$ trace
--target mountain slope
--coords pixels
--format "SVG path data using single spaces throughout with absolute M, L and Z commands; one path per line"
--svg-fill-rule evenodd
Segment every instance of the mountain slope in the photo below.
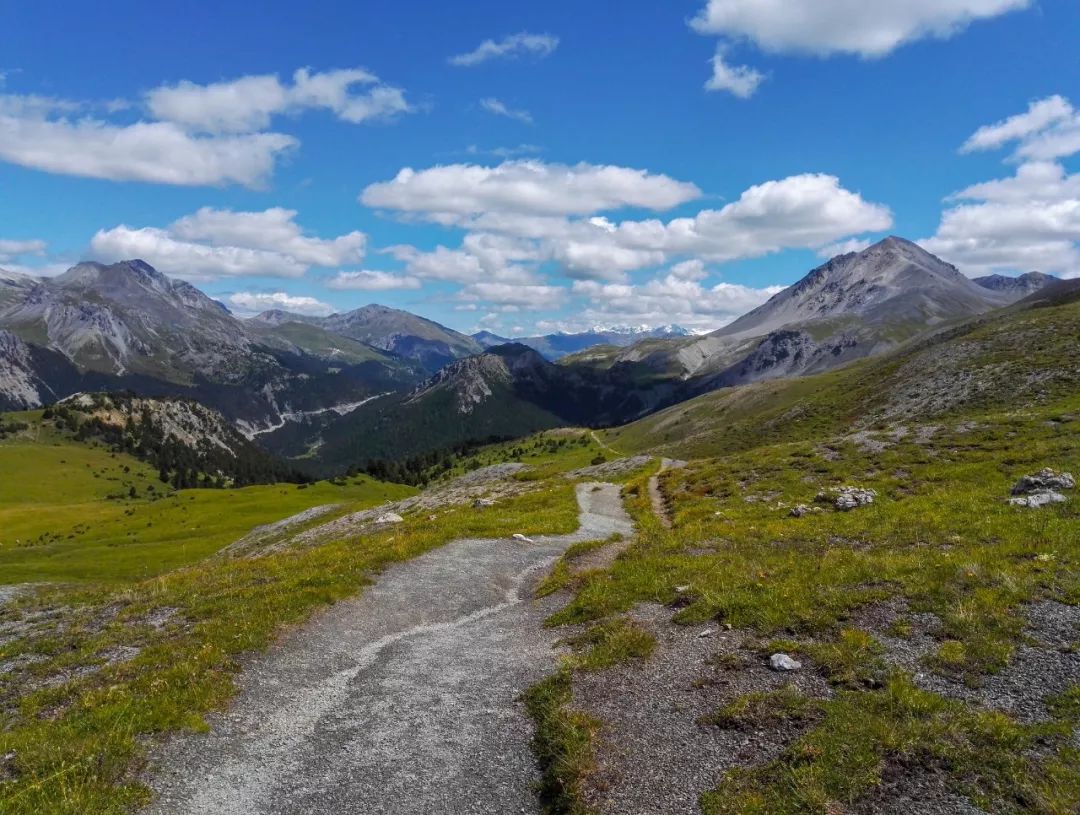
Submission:
M 624 452 L 654 451 L 683 456 L 719 455 L 758 444 L 797 439 L 805 436 L 850 432 L 852 417 L 858 417 L 858 427 L 872 427 L 881 422 L 928 421 L 960 413 L 995 409 L 1021 410 L 1080 393 L 1080 286 L 1063 285 L 1046 288 L 1027 303 L 945 328 L 887 354 L 834 371 L 809 377 L 781 379 L 715 391 L 606 433 L 607 441 Z
M 112 264 L 82 263 L 56 278 L 41 279 L 9 274 L 0 275 L 0 330 L 7 332 L 0 346 L 0 406 L 14 408 L 35 407 L 83 390 L 132 390 L 148 396 L 178 396 L 195 398 L 254 428 L 273 426 L 295 412 L 353 403 L 387 390 L 410 389 L 424 375 L 414 364 L 302 321 L 250 325 L 235 318 L 227 309 L 187 283 L 168 278 L 140 260 Z
M 140 260 L 109 265 L 82 263 L 54 279 L 27 279 L 13 284 L 0 278 L 0 286 L 9 289 L 0 302 L 0 325 L 30 342 L 47 346 L 61 353 L 81 369 L 118 375 L 137 374 L 188 384 L 199 378 L 220 382 L 237 381 L 269 364 L 252 346 L 239 323 L 220 305 L 189 284 L 168 278 Z
M 1008 304 L 1009 298 L 974 283 L 950 265 L 903 238 L 889 237 L 861 252 L 841 255 L 812 270 L 805 277 L 731 324 L 704 337 L 643 343 L 604 355 L 609 368 L 630 362 L 673 373 L 685 382 L 683 390 L 691 395 L 709 390 L 771 378 L 822 372 L 864 357 L 882 353 L 937 326 L 970 318 Z
M 533 348 L 549 360 L 557 360 L 569 355 L 600 346 L 626 347 L 646 339 L 666 339 L 690 336 L 690 332 L 678 326 L 671 325 L 655 328 L 642 328 L 620 327 L 611 328 L 597 327 L 589 331 L 576 333 L 558 333 L 512 339 L 504 338 L 484 330 L 471 336 L 486 349 L 509 343 L 517 343 Z
M 973 282 L 984 288 L 997 293 L 1009 302 L 1015 302 L 1042 289 L 1057 279 L 1055 276 L 1037 272 L 1029 272 L 1018 276 L 1013 277 L 997 274 L 973 278 Z

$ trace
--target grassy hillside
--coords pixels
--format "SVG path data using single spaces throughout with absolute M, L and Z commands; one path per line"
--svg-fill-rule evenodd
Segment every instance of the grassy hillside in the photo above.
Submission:
M 254 487 L 231 490 L 172 490 L 139 461 L 91 443 L 80 443 L 44 424 L 3 433 L 0 443 L 0 581 L 37 583 L 6 602 L 0 584 L 0 812 L 13 815 L 122 815 L 147 802 L 148 792 L 137 779 L 148 743 L 175 729 L 203 727 L 203 714 L 224 706 L 233 694 L 242 655 L 267 646 L 284 626 L 299 623 L 321 606 L 359 592 L 381 568 L 457 538 L 571 532 L 578 523 L 573 484 L 558 474 L 591 463 L 600 449 L 584 431 L 555 432 L 523 442 L 522 456 L 541 471 L 495 507 L 478 509 L 470 502 L 408 513 L 401 524 L 254 557 L 209 556 L 255 527 L 310 507 L 333 503 L 339 506 L 311 523 L 327 522 L 347 512 L 415 493 L 412 489 L 359 477 L 302 486 Z M 455 466 L 445 478 L 475 466 L 516 459 L 516 449 L 497 446 Z M 5 421 L 5 427 L 22 425 L 31 415 Z
M 592 625 L 576 639 L 584 652 L 532 697 L 556 811 L 587 813 L 612 781 L 646 770 L 619 763 L 626 751 L 609 748 L 629 736 L 574 707 L 570 687 L 600 660 L 616 673 L 602 683 L 630 699 L 663 698 L 670 688 L 649 685 L 657 671 L 638 667 L 655 648 L 669 666 L 686 661 L 682 699 L 705 708 L 705 715 L 674 705 L 650 732 L 646 709 L 630 719 L 658 742 L 670 733 L 705 733 L 694 745 L 667 743 L 657 753 L 707 749 L 723 780 L 699 800 L 707 815 L 797 815 L 910 811 L 959 812 L 965 799 L 986 812 L 1070 815 L 1080 809 L 1080 662 L 1080 494 L 1068 489 L 1065 502 L 1034 510 L 1008 505 L 1010 490 L 1021 476 L 1047 468 L 1080 473 L 1080 303 L 1058 303 L 1048 308 L 1013 311 L 952 332 L 889 357 L 822 376 L 724 391 L 604 435 L 623 450 L 664 450 L 694 457 L 687 468 L 660 475 L 661 495 L 673 528 L 665 528 L 650 508 L 646 476 L 639 476 L 625 491 L 642 529 L 638 539 L 608 568 L 579 574 L 570 581 L 575 597 L 550 623 Z M 846 513 L 833 508 L 834 490 L 846 485 L 876 491 L 874 503 Z M 674 633 L 683 625 L 712 632 L 706 660 L 692 661 L 694 636 Z M 781 651 L 802 662 L 802 670 L 784 676 L 768 669 L 769 657 Z M 673 624 L 640 623 L 642 603 L 667 606 Z M 753 749 L 739 750 L 749 732 L 755 734 Z
M 603 433 L 604 440 L 625 453 L 652 450 L 697 457 L 748 449 L 764 443 L 840 433 L 853 424 L 864 427 L 916 419 L 945 418 L 976 412 L 1044 405 L 1080 390 L 1080 302 L 1065 297 L 1038 308 L 1011 309 L 940 333 L 888 355 L 817 376 L 766 382 L 718 391 L 671 408 L 624 427 Z
M 124 453 L 114 453 L 101 444 L 79 442 L 40 419 L 40 412 L 9 415 L 30 427 L 0 440 L 0 583 L 13 583 L 49 580 L 118 582 L 147 577 L 200 560 L 256 527 L 314 506 L 340 503 L 341 513 L 400 498 L 414 490 L 359 477 L 335 483 L 267 485 L 228 490 L 203 489 L 175 490 L 159 480 L 158 471 Z

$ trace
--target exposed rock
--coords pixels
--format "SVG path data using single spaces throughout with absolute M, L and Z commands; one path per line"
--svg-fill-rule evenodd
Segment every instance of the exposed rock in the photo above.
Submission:
M 535 541 L 521 533 L 514 533 L 511 537 L 515 540 L 523 543 L 527 543 L 531 544 L 536 542 Z
M 788 655 L 783 653 L 774 653 L 769 660 L 769 666 L 772 670 L 782 672 L 798 670 L 802 668 L 802 664 Z
M 810 506 L 803 504 L 797 504 L 796 506 L 792 507 L 789 513 L 790 517 L 800 518 L 814 511 L 815 508 L 811 508 Z
M 837 511 L 848 511 L 874 503 L 877 493 L 874 489 L 849 486 L 841 486 L 818 494 L 814 500 L 818 503 L 831 503 Z
M 490 499 L 486 498 L 477 498 L 473 503 L 474 508 L 487 508 L 495 506 L 496 502 Z
M 393 512 L 387 512 L 380 515 L 376 518 L 375 523 L 381 525 L 385 525 L 402 523 L 404 520 L 402 516 Z
M 1039 508 L 1043 506 L 1056 503 L 1062 503 L 1067 500 L 1065 496 L 1057 492 L 1050 490 L 1042 490 L 1028 495 L 1010 498 L 1008 503 L 1011 505 L 1030 508 Z
M 1065 472 L 1057 472 L 1050 468 L 1045 468 L 1036 474 L 1022 476 L 1012 489 L 1012 495 L 1027 495 L 1054 490 L 1075 488 L 1076 483 L 1072 474 Z

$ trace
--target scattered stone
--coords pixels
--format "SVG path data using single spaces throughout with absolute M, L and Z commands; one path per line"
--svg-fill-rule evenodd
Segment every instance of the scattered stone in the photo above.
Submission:
M 702 638 L 711 637 L 717 633 L 717 629 L 705 629 L 698 633 L 698 638 Z
M 877 493 L 874 489 L 849 486 L 842 486 L 818 493 L 815 499 L 816 503 L 832 504 L 837 511 L 848 511 L 874 503 Z
M 800 518 L 812 512 L 812 508 L 807 505 L 803 504 L 798 504 L 790 510 L 789 514 L 791 517 Z
M 374 522 L 378 525 L 386 525 L 402 523 L 405 519 L 400 515 L 393 512 L 387 512 L 378 516 Z
M 534 540 L 526 536 L 521 533 L 514 533 L 511 537 L 515 540 L 523 543 L 527 543 L 531 544 L 536 542 Z
M 476 508 L 486 508 L 495 506 L 496 502 L 493 500 L 486 498 L 479 498 L 474 501 L 473 506 Z
M 1050 468 L 1046 468 L 1033 475 L 1026 475 L 1019 479 L 1012 489 L 1012 495 L 1016 496 L 1040 494 L 1062 489 L 1075 489 L 1076 483 L 1072 474 L 1065 472 L 1057 472 Z
M 802 668 L 802 664 L 788 655 L 783 653 L 774 653 L 769 660 L 769 666 L 772 670 L 782 672 L 798 670 Z
M 1067 502 L 1067 498 L 1062 494 L 1052 490 L 1043 490 L 1027 495 L 1010 498 L 1008 502 L 1010 505 L 1036 509 L 1050 504 Z
M 691 587 L 688 585 L 675 586 L 674 590 L 677 594 L 681 594 L 685 593 L 690 590 Z

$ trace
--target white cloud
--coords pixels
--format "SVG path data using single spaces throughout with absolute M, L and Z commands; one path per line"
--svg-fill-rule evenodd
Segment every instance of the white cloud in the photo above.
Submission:
M 75 119 L 68 117 L 69 108 L 59 105 L 44 106 L 10 95 L 0 97 L 0 159 L 22 166 L 49 172 L 117 181 L 137 181 L 190 186 L 237 184 L 252 187 L 262 186 L 270 176 L 278 159 L 298 146 L 298 141 L 290 136 L 271 132 L 221 136 L 194 136 L 171 122 L 140 122 L 121 126 L 90 117 Z
M 421 288 L 421 281 L 416 277 L 388 272 L 370 270 L 340 272 L 327 283 L 328 288 L 339 290 L 384 291 L 397 290 L 413 290 Z
M 47 243 L 42 240 L 22 240 L 0 239 L 0 262 L 7 262 L 17 257 L 25 255 L 42 255 L 47 247 Z
M 448 61 L 452 65 L 459 67 L 471 67 L 498 58 L 517 58 L 523 56 L 546 57 L 553 53 L 559 43 L 559 38 L 546 34 L 535 34 L 524 32 L 496 40 L 487 39 L 472 51 L 451 57 Z
M 666 224 L 659 221 L 625 222 L 618 226 L 618 239 L 626 245 L 658 249 L 670 254 L 690 254 L 718 262 L 757 257 L 790 248 L 816 248 L 853 235 L 886 230 L 893 224 L 888 207 L 865 201 L 862 196 L 841 186 L 838 177 L 822 174 L 804 174 L 758 184 L 744 191 L 738 200 L 718 210 L 705 210 L 692 217 L 676 219 Z
M 821 55 L 847 53 L 869 58 L 884 56 L 904 44 L 929 37 L 944 38 L 953 36 L 973 22 L 1029 7 L 1031 0 L 710 0 L 691 24 L 700 33 L 752 41 L 764 50 L 779 53 L 804 53 Z
M 578 281 L 573 284 L 573 292 L 585 298 L 590 303 L 567 328 L 574 330 L 583 330 L 594 324 L 617 324 L 650 325 L 676 324 L 692 330 L 707 331 L 716 329 L 764 302 L 783 288 L 778 286 L 759 289 L 728 283 L 705 286 L 696 273 L 688 275 L 691 268 L 684 266 L 672 270 L 641 285 L 602 283 L 595 281 Z
M 757 257 L 789 248 L 819 248 L 830 243 L 890 228 L 893 219 L 887 207 L 865 201 L 859 194 L 843 188 L 836 176 L 799 175 L 754 186 L 723 208 L 665 222 L 658 219 L 616 222 L 584 210 L 588 198 L 598 208 L 617 200 L 613 182 L 599 192 L 558 176 L 544 165 L 531 164 L 519 184 L 516 171 L 492 179 L 488 168 L 439 168 L 424 172 L 402 171 L 397 181 L 365 190 L 364 200 L 418 212 L 429 220 L 470 229 L 458 251 L 441 247 L 431 252 L 401 247 L 396 256 L 408 262 L 407 272 L 420 277 L 467 283 L 493 276 L 519 275 L 544 262 L 556 262 L 569 278 L 621 282 L 628 272 L 656 266 L 685 256 L 716 262 Z M 629 180 L 662 179 L 660 192 L 670 200 L 696 187 L 629 170 Z M 565 217 L 571 208 L 588 217 Z M 624 183 L 620 193 L 626 201 L 630 184 Z M 582 190 L 576 198 L 569 188 Z
M 1000 148 L 1012 142 L 1018 142 L 1015 157 L 1021 160 L 1047 161 L 1065 157 L 1080 152 L 1080 113 L 1063 96 L 1055 95 L 1031 103 L 1027 111 L 1004 120 L 978 129 L 962 146 L 961 152 L 970 152 Z
M 527 285 L 493 282 L 479 282 L 465 287 L 459 295 L 464 299 L 478 300 L 497 305 L 536 309 L 556 307 L 562 303 L 568 293 L 564 287 L 538 284 Z
M 1074 113 L 1073 108 L 1065 98 L 1058 94 L 1044 99 L 1032 102 L 1025 113 L 1015 115 L 993 124 L 981 127 L 962 145 L 961 152 L 969 152 L 999 148 L 1012 141 L 1026 139 L 1072 117 Z
M 717 51 L 712 59 L 713 74 L 705 84 L 706 89 L 712 91 L 726 91 L 741 99 L 747 99 L 754 95 L 760 85 L 766 78 L 764 74 L 749 66 L 741 65 L 730 65 L 726 62 L 723 47 L 718 47 Z
M 362 68 L 344 69 L 315 73 L 305 67 L 294 72 L 292 85 L 283 84 L 276 75 L 245 76 L 234 80 L 204 85 L 183 81 L 175 85 L 156 88 L 146 95 L 147 108 L 156 119 L 175 123 L 196 132 L 215 133 L 231 132 L 246 133 L 268 128 L 273 115 L 297 113 L 307 109 L 328 109 L 342 119 L 353 123 L 390 118 L 411 111 L 402 90 L 381 83 L 377 76 Z M 355 86 L 367 87 L 366 92 L 354 93 Z
M 355 232 L 329 240 L 306 236 L 294 221 L 295 211 L 276 208 L 261 212 L 236 212 L 203 208 L 192 215 L 180 219 L 165 229 L 152 227 L 134 228 L 124 225 L 97 232 L 91 240 L 91 251 L 100 259 L 112 261 L 140 257 L 165 273 L 191 280 L 208 280 L 225 276 L 301 277 L 313 266 L 330 267 L 362 261 L 366 239 L 363 233 Z
M 257 212 L 239 212 L 203 207 L 192 215 L 183 217 L 171 225 L 170 233 L 178 239 L 208 243 L 214 246 L 238 246 L 282 254 L 309 266 L 333 267 L 360 262 L 364 256 L 366 237 L 364 233 L 356 231 L 328 240 L 304 235 L 302 229 L 295 221 L 296 211 L 277 207 Z
M 867 239 L 851 239 L 821 246 L 817 251 L 817 255 L 822 258 L 829 259 L 844 254 L 861 252 L 870 246 L 872 242 Z
M 292 135 L 266 131 L 273 114 L 293 114 L 313 108 L 331 109 L 340 119 L 354 123 L 386 119 L 411 110 L 402 90 L 380 83 L 375 76 L 360 68 L 314 73 L 302 68 L 294 73 L 292 85 L 282 84 L 275 75 L 251 76 L 205 86 L 187 82 L 157 88 L 146 95 L 146 106 L 152 120 L 120 124 L 98 115 L 119 113 L 129 105 L 122 99 L 95 105 L 32 95 L 0 94 L 0 160 L 47 172 L 117 181 L 135 181 L 188 186 L 219 186 L 235 184 L 256 188 L 266 185 L 278 161 L 300 145 Z M 364 92 L 353 92 L 356 85 L 364 86 Z
M 446 223 L 460 222 L 468 216 L 492 212 L 533 215 L 589 214 L 600 211 L 631 207 L 665 210 L 699 197 L 701 193 L 695 185 L 639 170 L 615 166 L 547 164 L 537 160 L 507 161 L 495 167 L 459 164 L 439 166 L 419 171 L 409 168 L 401 170 L 393 180 L 369 185 L 362 194 L 361 201 L 368 206 L 422 214 L 433 220 Z
M 1026 112 L 980 129 L 963 145 L 965 150 L 993 149 L 1018 141 L 1017 157 L 1022 161 L 1012 176 L 976 184 L 950 196 L 936 234 L 919 243 L 972 275 L 1003 271 L 1045 271 L 1068 277 L 1080 276 L 1080 173 L 1069 174 L 1057 159 L 1080 153 L 1080 118 L 1066 99 L 1056 96 L 1031 104 Z
M 495 98 L 489 97 L 481 100 L 480 105 L 482 109 L 492 114 L 512 119 L 527 124 L 533 124 L 533 117 L 528 111 L 521 109 L 514 109 L 510 108 L 503 102 Z
M 282 292 L 263 293 L 257 292 L 238 292 L 229 296 L 228 300 L 229 304 L 245 312 L 257 313 L 273 309 L 280 309 L 299 314 L 314 316 L 326 316 L 334 312 L 333 307 L 312 297 L 306 296 L 297 296 Z

